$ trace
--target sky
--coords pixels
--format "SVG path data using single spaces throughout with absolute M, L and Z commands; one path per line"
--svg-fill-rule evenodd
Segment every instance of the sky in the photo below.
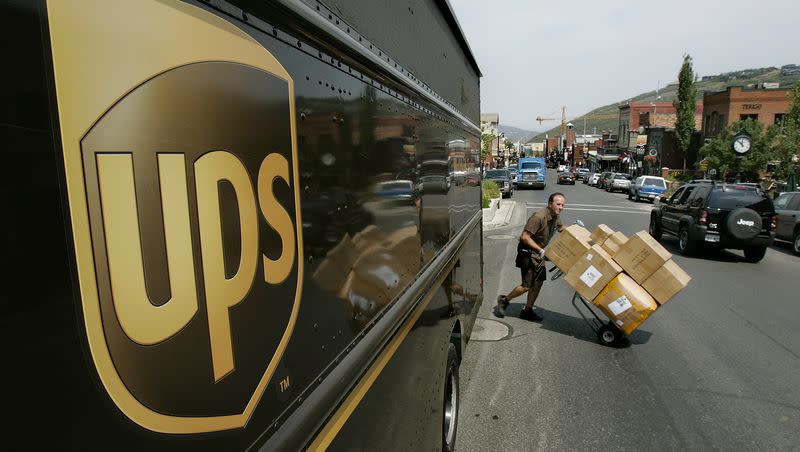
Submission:
M 603 105 L 619 102 L 676 81 L 685 54 L 692 56 L 694 72 L 701 76 L 752 68 L 800 64 L 800 0 L 670 0 L 666 1 L 600 0 L 543 1 L 539 0 L 449 0 L 483 75 L 481 82 L 481 112 L 499 112 L 501 124 L 536 131 L 546 130 L 560 123 L 562 106 L 566 107 L 568 121 Z M 538 116 L 557 118 L 541 124 L 534 120 Z

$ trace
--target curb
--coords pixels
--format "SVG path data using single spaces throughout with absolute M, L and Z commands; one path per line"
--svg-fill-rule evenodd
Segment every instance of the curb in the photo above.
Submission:
M 484 224 L 492 222 L 498 209 L 500 208 L 501 202 L 501 198 L 491 198 L 489 201 L 490 207 L 482 209 L 482 220 Z
M 491 218 L 484 216 L 483 226 L 484 224 L 484 230 L 495 229 L 509 224 L 513 215 L 517 203 L 510 200 L 502 203 L 493 213 Z M 489 209 L 484 209 L 484 211 L 491 210 Z

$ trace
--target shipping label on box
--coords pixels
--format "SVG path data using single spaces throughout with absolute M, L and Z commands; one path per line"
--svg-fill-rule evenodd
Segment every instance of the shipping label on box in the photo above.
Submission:
M 629 239 L 622 232 L 616 231 L 602 242 L 602 245 L 601 245 L 606 252 L 613 257 L 617 253 L 621 247 Z
M 591 238 L 593 244 L 601 244 L 610 236 L 615 232 L 608 226 L 604 224 L 600 224 L 592 231 Z
M 671 259 L 645 280 L 642 285 L 655 299 L 659 305 L 663 305 L 682 289 L 686 287 L 691 280 L 690 276 L 674 262 L 675 261 Z
M 622 268 L 599 245 L 593 245 L 589 251 L 588 251 L 576 261 L 567 273 L 564 280 L 579 293 L 585 300 L 593 300 L 601 290 L 613 279 L 622 272 Z
M 590 249 L 590 234 L 588 230 L 578 225 L 570 225 L 557 235 L 546 248 L 545 256 L 559 268 L 566 273 L 578 259 Z
M 672 255 L 646 231 L 639 231 L 628 239 L 613 256 L 614 260 L 638 283 L 642 283 L 669 260 L 671 259 Z
M 593 301 L 617 326 L 624 334 L 629 334 L 642 324 L 658 306 L 652 296 L 634 280 L 624 273 L 620 273 L 608 283 Z

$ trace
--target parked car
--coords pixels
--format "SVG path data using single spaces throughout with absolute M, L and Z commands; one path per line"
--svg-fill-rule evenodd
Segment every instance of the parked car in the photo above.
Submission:
M 588 185 L 593 186 L 597 186 L 598 183 L 602 173 L 596 172 L 590 176 L 588 183 Z
M 557 184 L 569 184 L 574 185 L 575 183 L 576 178 L 574 174 L 570 172 L 563 172 L 558 175 Z
M 702 244 L 719 248 L 740 249 L 744 251 L 745 259 L 750 262 L 758 262 L 764 257 L 767 247 L 773 243 L 776 227 L 775 209 L 772 202 L 760 188 L 736 184 L 719 183 L 712 181 L 694 181 L 681 187 L 668 199 L 664 197 L 660 198 L 661 202 L 651 212 L 649 231 L 654 238 L 660 239 L 664 232 L 678 237 L 678 246 L 681 254 L 688 255 L 696 253 Z
M 476 172 L 470 172 L 472 173 L 467 173 L 464 177 L 464 184 L 467 186 L 480 186 L 481 177 L 480 173 Z
M 627 192 L 631 182 L 630 175 L 623 173 L 614 173 L 607 182 L 606 187 L 606 191 L 611 192 L 620 191 Z
M 421 194 L 447 194 L 449 190 L 449 183 L 447 177 L 443 175 L 426 175 L 420 177 L 418 186 Z
M 638 202 L 643 199 L 653 202 L 661 196 L 665 192 L 667 187 L 666 180 L 663 178 L 655 176 L 638 176 L 630 185 L 628 191 L 628 199 L 632 199 Z
M 575 171 L 577 175 L 577 178 L 582 181 L 585 181 L 588 176 L 590 172 L 588 168 L 577 168 Z
M 499 187 L 502 197 L 511 197 L 513 194 L 513 186 L 511 174 L 507 169 L 493 169 L 487 171 L 484 179 L 494 181 Z
M 518 168 L 517 164 L 510 164 L 512 165 L 508 165 L 507 169 L 508 169 L 511 175 L 512 179 L 512 184 L 515 188 L 517 185 L 518 172 Z
M 373 193 L 381 200 L 398 204 L 414 204 L 414 187 L 412 181 L 400 179 L 401 180 L 393 180 L 377 183 L 374 188 Z
M 800 192 L 785 192 L 780 194 L 773 202 L 776 215 L 776 226 L 775 237 L 778 239 L 791 241 L 793 251 L 796 255 L 800 255 Z
M 601 175 L 596 186 L 596 187 L 601 189 L 605 189 L 608 181 L 613 175 L 615 173 L 608 171 L 601 173 Z

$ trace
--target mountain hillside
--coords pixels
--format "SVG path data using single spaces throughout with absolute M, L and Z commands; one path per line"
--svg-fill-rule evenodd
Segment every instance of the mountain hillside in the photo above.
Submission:
M 528 142 L 532 137 L 536 135 L 536 132 L 526 130 L 511 126 L 500 124 L 499 127 L 499 131 L 505 135 L 505 138 L 509 139 L 514 142 L 518 141 L 522 143 Z
M 795 66 L 789 65 L 782 68 L 773 67 L 754 69 L 748 69 L 711 76 L 705 76 L 696 82 L 697 90 L 697 100 L 702 100 L 704 93 L 723 91 L 730 86 L 744 86 L 766 82 L 779 82 L 781 88 L 790 87 L 800 80 L 800 71 L 792 70 Z M 619 121 L 619 113 L 618 106 L 629 99 L 597 108 L 584 115 L 573 118 L 568 121 L 573 123 L 578 134 L 582 134 L 584 129 L 584 117 L 586 133 L 600 133 L 604 130 L 610 131 L 616 135 Z M 674 82 L 661 89 L 658 93 L 660 102 L 672 102 L 677 98 L 678 82 Z M 545 133 L 552 137 L 560 135 L 560 121 L 557 126 L 534 136 L 530 142 L 544 141 Z M 655 101 L 656 95 L 655 90 L 637 95 L 628 100 L 634 102 L 642 102 Z

